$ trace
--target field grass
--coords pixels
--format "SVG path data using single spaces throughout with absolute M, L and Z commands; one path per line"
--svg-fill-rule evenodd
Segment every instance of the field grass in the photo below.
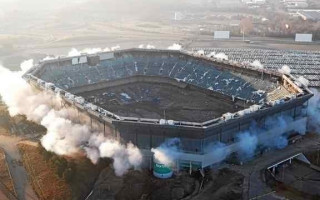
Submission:
M 83 199 L 90 193 L 93 188 L 95 182 L 101 171 L 107 166 L 108 166 L 109 160 L 103 160 L 98 163 L 100 164 L 95 165 L 83 155 L 76 155 L 72 157 L 63 157 L 47 151 L 40 145 L 29 144 L 28 142 L 23 142 L 18 145 L 20 151 L 22 155 L 23 163 L 27 171 L 33 187 L 40 199 L 61 199 L 66 200 L 70 199 L 74 200 Z
M 16 195 L 12 178 L 11 177 L 9 170 L 7 165 L 4 151 L 1 148 L 0 150 L 0 182 L 5 185 L 6 188 L 14 195 Z
M 51 166 L 50 163 L 45 161 L 39 151 L 37 146 L 34 146 L 26 144 L 19 144 L 18 146 L 20 151 L 22 155 L 22 160 L 25 167 L 28 173 L 30 181 L 34 190 L 40 199 L 59 199 L 64 200 L 71 199 L 71 190 L 66 181 L 58 177 L 55 172 L 57 170 Z

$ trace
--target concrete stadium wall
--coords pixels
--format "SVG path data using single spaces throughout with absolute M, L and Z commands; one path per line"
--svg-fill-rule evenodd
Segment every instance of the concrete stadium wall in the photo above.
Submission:
M 253 121 L 256 121 L 259 126 L 264 126 L 265 122 L 268 117 L 274 118 L 280 116 L 292 117 L 294 119 L 299 119 L 306 116 L 306 110 L 307 106 L 305 105 L 307 101 L 312 95 L 307 95 L 299 98 L 295 99 L 290 102 L 285 103 L 249 114 L 242 117 L 224 122 L 204 128 L 198 127 L 182 127 L 171 125 L 147 124 L 134 122 L 118 121 L 114 121 L 113 123 L 123 140 L 127 142 L 131 141 L 134 144 L 143 149 L 149 149 L 157 147 L 167 139 L 176 137 L 181 139 L 181 147 L 183 151 L 196 154 L 204 154 L 204 149 L 208 144 L 219 141 L 228 144 L 232 144 L 235 140 L 237 134 L 248 129 Z

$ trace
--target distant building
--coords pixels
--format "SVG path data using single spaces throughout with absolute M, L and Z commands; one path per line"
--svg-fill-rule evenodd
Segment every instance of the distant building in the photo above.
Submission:
M 266 2 L 266 0 L 252 0 L 254 4 L 265 4 Z
M 214 31 L 214 39 L 230 39 L 230 31 Z
M 307 0 L 283 0 L 284 5 L 288 8 L 307 8 L 308 6 Z
M 266 2 L 266 0 L 242 0 L 242 3 L 249 4 L 247 5 L 258 4 L 265 4 Z
M 296 42 L 312 42 L 312 34 L 296 34 L 295 39 Z

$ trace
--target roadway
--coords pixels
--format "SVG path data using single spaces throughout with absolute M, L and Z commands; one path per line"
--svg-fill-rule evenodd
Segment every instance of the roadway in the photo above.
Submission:
M 283 149 L 279 150 L 270 151 L 264 154 L 259 157 L 248 162 L 241 166 L 235 165 L 228 166 L 233 170 L 245 175 L 244 188 L 244 199 L 255 199 L 268 200 L 281 199 L 284 197 L 277 196 L 277 194 L 273 192 L 271 188 L 266 185 L 263 179 L 263 170 L 269 166 L 275 163 L 291 156 L 298 153 L 307 151 L 318 150 L 320 147 L 320 136 L 318 135 L 314 136 L 306 135 L 302 141 L 298 141 L 297 143 L 290 145 Z

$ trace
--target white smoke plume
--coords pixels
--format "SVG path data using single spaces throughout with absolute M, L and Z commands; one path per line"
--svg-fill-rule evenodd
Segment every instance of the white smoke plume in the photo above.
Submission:
M 289 124 L 295 120 L 290 116 L 281 116 L 274 118 L 270 117 L 265 120 L 264 127 L 258 127 L 254 121 L 250 128 L 246 131 L 238 134 L 238 138 L 240 150 L 242 151 L 240 157 L 242 159 L 247 159 L 253 156 L 258 145 L 258 144 L 262 146 L 276 149 L 280 149 L 286 147 L 288 143 L 288 139 L 287 139 L 289 135 L 283 134 L 285 135 L 276 136 L 272 135 L 274 133 L 267 133 L 271 135 L 266 135 L 265 132 L 273 129 L 277 129 L 275 130 L 280 133 L 284 133 L 287 129 Z M 306 134 L 306 129 L 305 124 L 300 124 L 296 122 L 294 127 L 292 127 L 294 131 L 302 135 Z M 262 135 L 259 133 L 264 133 Z M 261 137 L 261 139 L 258 138 Z M 300 122 L 303 123 L 305 122 Z
M 0 65 L 0 92 L 2 99 L 7 105 L 11 116 L 19 114 L 25 115 L 28 119 L 39 123 L 48 129 L 45 136 L 41 139 L 41 143 L 46 150 L 54 152 L 60 155 L 71 155 L 80 151 L 84 151 L 89 159 L 94 163 L 97 163 L 100 157 L 105 157 L 112 158 L 115 171 L 117 175 L 122 175 L 127 172 L 130 168 L 138 168 L 142 160 L 142 156 L 138 148 L 131 144 L 124 145 L 112 138 L 103 137 L 103 133 L 93 131 L 87 123 L 80 123 L 81 121 L 76 110 L 70 107 L 61 107 L 60 97 L 45 91 L 40 92 L 34 89 L 21 78 L 22 74 L 29 69 L 33 65 L 32 60 L 22 62 L 21 67 L 22 71 L 16 72 L 12 72 Z
M 253 157 L 258 144 L 258 140 L 257 136 L 253 133 L 251 133 L 248 131 L 240 133 L 237 135 L 239 142 L 239 144 L 240 152 L 239 152 L 241 157 L 246 159 L 249 158 Z
M 53 60 L 58 58 L 54 56 L 50 56 L 48 55 L 42 59 L 42 61 Z
M 259 145 L 262 147 L 277 149 L 282 149 L 288 145 L 288 135 L 284 134 L 279 136 L 276 134 L 268 132 L 270 130 L 275 130 L 280 133 L 284 133 L 287 129 L 289 124 L 294 121 L 292 117 L 288 116 L 281 116 L 274 118 L 270 117 L 266 119 L 264 127 L 257 126 L 256 122 L 253 122 L 248 130 L 238 133 L 236 138 L 239 151 L 239 160 L 247 160 L 253 157 Z M 300 125 L 297 121 L 292 129 L 296 132 L 302 135 L 306 133 L 306 129 L 305 125 L 302 120 Z M 226 157 L 228 155 L 223 155 Z
M 275 138 L 272 143 L 274 148 L 278 149 L 282 149 L 286 147 L 288 144 L 288 139 L 286 137 L 282 136 L 278 137 L 280 138 Z
M 119 50 L 120 48 L 120 46 L 118 45 L 111 47 L 111 51 Z
M 217 53 L 219 54 L 215 54 L 214 57 L 215 58 L 219 60 L 228 60 L 228 56 L 226 54 L 222 53 Z
M 145 49 L 143 48 L 148 49 L 155 49 L 155 46 L 148 44 L 146 46 L 143 44 L 141 44 L 137 47 L 140 48 Z
M 211 53 L 207 54 L 207 57 L 212 58 L 217 54 L 214 52 L 210 52 Z
M 148 44 L 147 44 L 146 48 L 149 49 L 155 49 L 156 47 L 152 45 Z
M 309 84 L 309 80 L 308 80 L 302 76 L 299 76 L 298 81 L 305 86 L 308 86 Z
M 102 51 L 102 49 L 100 48 L 86 48 L 81 51 L 81 52 L 89 54 L 95 54 Z
M 72 48 L 68 53 L 68 57 L 80 56 L 82 54 L 95 54 L 99 52 L 106 52 L 118 50 L 120 49 L 120 46 L 119 45 L 109 48 L 107 47 L 103 49 L 99 48 L 86 48 L 82 50 L 79 50 L 75 48 Z
M 206 57 L 215 58 L 219 60 L 228 60 L 228 56 L 224 53 L 221 52 L 221 53 L 212 52 L 206 55 L 208 56 Z M 196 53 L 200 53 L 198 52 L 202 53 L 201 50 Z M 203 53 L 204 55 L 204 52 Z
M 24 72 L 25 72 L 32 68 L 33 64 L 33 59 L 28 60 L 24 61 L 23 61 L 20 66 L 20 67 L 23 73 Z
M 167 48 L 170 50 L 181 50 L 182 48 L 182 46 L 180 45 L 181 44 L 175 43 Z
M 196 53 L 196 55 L 202 56 L 206 55 L 205 54 L 204 50 L 198 50 Z
M 80 56 L 81 55 L 81 51 L 79 51 L 75 48 L 72 48 L 68 53 L 68 57 Z
M 211 153 L 211 156 L 215 158 L 215 160 L 222 161 L 227 157 L 230 153 L 229 149 L 226 146 L 226 144 L 219 142 L 214 142 L 216 143 L 212 143 L 205 147 L 204 150 L 205 153 Z
M 281 69 L 278 69 L 279 72 L 283 74 L 289 75 L 291 72 L 291 70 L 289 66 L 288 65 L 284 65 L 284 67 L 283 65 Z
M 318 90 L 313 88 L 311 89 L 314 95 L 309 101 L 307 113 L 308 113 L 309 121 L 309 128 L 310 130 L 320 134 L 320 94 Z
M 264 67 L 259 60 L 256 60 L 250 64 L 251 66 L 256 68 L 259 69 L 263 69 Z
M 79 56 L 82 54 L 95 54 L 102 51 L 102 49 L 100 48 L 86 48 L 80 51 L 75 48 L 72 48 L 68 53 L 68 57 Z
M 159 162 L 162 164 L 169 165 L 167 166 L 174 165 L 174 161 L 179 157 L 179 147 L 180 141 L 178 138 L 174 138 L 166 141 L 158 147 L 156 148 L 152 148 L 151 150 L 154 154 L 154 158 Z
M 289 116 L 281 116 L 273 118 L 271 117 L 266 119 L 263 127 L 259 127 L 256 122 L 252 122 L 250 128 L 244 131 L 239 132 L 236 136 L 236 143 L 234 144 L 238 154 L 240 160 L 248 160 L 254 156 L 259 146 L 264 147 L 276 149 L 282 149 L 288 145 L 288 139 L 289 135 L 284 134 L 280 136 L 278 133 L 283 133 L 287 130 L 289 125 L 295 132 L 302 135 L 306 133 L 306 129 L 304 121 L 299 121 L 302 123 L 295 122 L 294 127 L 292 127 L 293 118 Z M 157 148 L 151 150 L 154 154 L 154 158 L 159 162 L 166 165 L 173 165 L 176 159 L 178 159 L 181 154 L 179 147 L 180 139 L 174 138 L 163 143 Z M 216 142 L 208 145 L 204 147 L 204 153 L 212 157 L 216 162 L 220 162 L 227 158 L 232 152 L 230 148 L 225 144 L 220 142 Z M 319 98 L 316 104 L 320 107 L 320 102 Z M 320 112 L 320 108 L 318 113 L 313 116 L 317 117 Z M 277 133 L 271 132 L 270 133 L 270 129 L 276 131 Z
M 107 52 L 111 51 L 111 49 L 107 47 L 103 49 L 103 52 Z

